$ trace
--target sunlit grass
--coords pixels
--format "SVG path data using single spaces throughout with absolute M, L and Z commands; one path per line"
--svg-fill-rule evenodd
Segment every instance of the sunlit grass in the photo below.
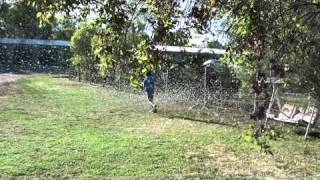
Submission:
M 304 142 L 302 137 L 294 135 L 290 133 L 277 141 L 270 141 L 273 155 L 263 153 L 252 144 L 241 140 L 240 137 L 242 130 L 238 128 L 189 121 L 165 116 L 165 114 L 154 114 L 148 113 L 144 103 L 139 95 L 134 95 L 101 88 L 82 83 L 73 82 L 66 79 L 54 78 L 47 76 L 35 76 L 15 83 L 23 90 L 16 92 L 12 92 L 0 98 L 0 177 L 10 177 L 23 176 L 27 177 L 80 178 L 107 177 L 212 177 L 220 176 L 229 177 L 310 177 L 319 178 L 320 143 L 319 138 Z

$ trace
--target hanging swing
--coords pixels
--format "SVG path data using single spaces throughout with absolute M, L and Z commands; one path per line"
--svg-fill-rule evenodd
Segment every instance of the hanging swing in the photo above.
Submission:
M 311 98 L 310 94 L 306 97 L 301 98 L 307 98 L 307 104 L 304 104 L 300 102 L 297 104 L 293 104 L 288 102 L 288 101 L 283 104 L 281 102 L 281 98 L 279 97 L 279 93 L 280 87 L 284 85 L 284 81 L 283 76 L 279 78 L 280 77 L 272 77 L 271 68 L 270 69 L 270 77 L 267 79 L 266 83 L 271 85 L 272 87 L 272 93 L 267 110 L 266 111 L 265 122 L 264 127 L 267 127 L 267 124 L 269 119 L 286 123 L 297 124 L 301 123 L 308 124 L 306 129 L 305 138 L 306 140 L 310 126 L 315 124 L 318 112 L 318 110 L 311 102 Z M 275 106 L 274 105 L 278 106 L 278 110 L 271 109 Z
M 297 105 L 295 104 L 290 104 L 289 102 L 285 102 L 282 106 L 279 95 L 279 88 L 282 83 L 283 85 L 283 81 L 282 79 L 274 80 L 276 81 L 270 79 L 270 80 L 266 82 L 272 84 L 272 93 L 269 105 L 267 110 L 266 111 L 266 118 L 287 123 L 291 123 L 296 124 L 303 122 L 313 125 L 315 123 L 316 117 L 318 110 L 314 105 L 313 107 L 311 103 L 311 99 L 310 94 L 307 98 L 307 102 L 308 101 L 307 105 L 301 103 Z M 272 111 L 272 106 L 273 108 L 275 103 L 278 108 L 278 112 L 277 115 L 273 109 Z M 267 124 L 267 119 L 266 122 Z

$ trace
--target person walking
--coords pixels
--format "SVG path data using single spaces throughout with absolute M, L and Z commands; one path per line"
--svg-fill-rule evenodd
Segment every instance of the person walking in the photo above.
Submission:
M 150 112 L 156 113 L 157 111 L 157 106 L 154 102 L 155 83 L 155 78 L 151 71 L 148 71 L 145 78 L 143 84 L 145 92 L 146 91 L 149 104 L 151 105 L 151 109 Z

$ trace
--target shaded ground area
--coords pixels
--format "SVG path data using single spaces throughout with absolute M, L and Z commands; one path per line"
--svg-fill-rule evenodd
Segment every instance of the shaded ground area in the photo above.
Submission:
M 190 121 L 175 117 L 168 117 L 157 114 L 148 113 L 148 107 L 141 96 L 93 86 L 60 78 L 54 78 L 41 75 L 18 80 L 14 84 L 22 88 L 22 93 L 12 93 L 1 97 L 0 104 L 0 179 L 23 177 L 29 178 L 46 178 L 51 177 L 57 179 L 67 178 L 74 179 L 84 179 L 124 177 L 124 179 L 141 178 L 206 178 L 211 179 L 220 177 L 231 178 L 257 178 L 262 179 L 270 177 L 274 179 L 284 178 L 301 179 L 319 179 L 320 143 L 318 139 L 303 140 L 303 136 L 298 136 L 289 131 L 276 140 L 270 140 L 272 154 L 261 152 L 260 147 L 239 137 L 246 131 L 240 126 L 234 127 Z

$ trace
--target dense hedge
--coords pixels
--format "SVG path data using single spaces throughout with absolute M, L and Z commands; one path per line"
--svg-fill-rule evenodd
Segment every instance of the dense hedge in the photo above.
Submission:
M 8 45 L 0 44 L 0 71 L 26 70 L 36 72 L 43 72 L 49 70 L 56 71 L 60 71 L 62 72 L 68 70 L 70 66 L 69 59 L 71 55 L 69 47 L 44 46 L 24 45 Z

